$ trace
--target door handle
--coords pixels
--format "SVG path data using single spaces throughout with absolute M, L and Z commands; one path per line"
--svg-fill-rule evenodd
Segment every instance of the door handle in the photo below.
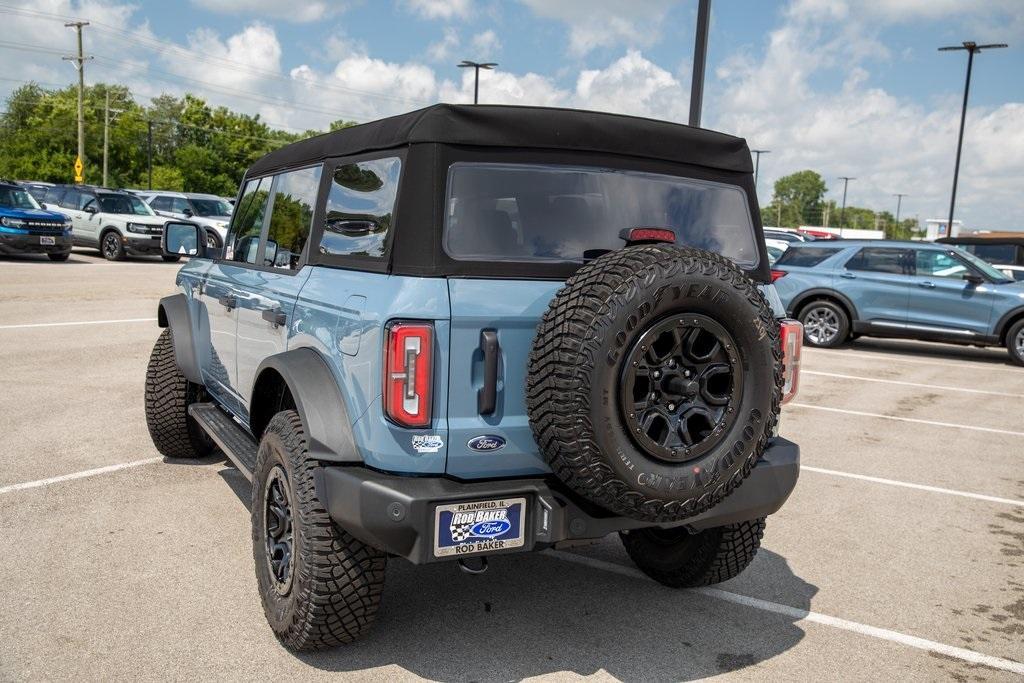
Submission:
M 844 272 L 839 276 L 845 279 L 856 279 L 856 275 L 852 273 Z
M 499 348 L 496 330 L 491 329 L 481 330 L 480 345 L 484 355 L 484 380 L 483 387 L 478 390 L 478 413 L 482 415 L 490 415 L 494 413 L 496 408 L 497 376 L 498 356 Z
M 933 289 L 937 286 L 935 284 L 929 281 L 924 281 L 926 282 L 919 282 L 918 285 L 920 287 L 929 289 Z
M 273 324 L 276 328 L 285 325 L 287 317 L 285 313 L 280 308 L 271 308 L 269 309 L 264 309 L 261 314 L 263 320 Z
M 230 311 L 232 309 L 237 307 L 237 298 L 232 295 L 226 295 L 218 298 L 218 302 L 223 306 Z

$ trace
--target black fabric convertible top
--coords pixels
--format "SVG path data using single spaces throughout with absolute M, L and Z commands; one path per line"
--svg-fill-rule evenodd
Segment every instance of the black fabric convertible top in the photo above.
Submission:
M 704 129 L 658 120 L 606 113 L 566 109 L 522 106 L 437 104 L 420 110 L 332 132 L 297 142 L 269 153 L 253 164 L 247 175 L 256 176 L 278 169 L 296 166 L 332 157 L 353 155 L 418 143 L 439 143 L 456 145 L 586 151 L 678 162 L 727 171 L 751 173 L 753 169 L 749 150 L 744 139 Z

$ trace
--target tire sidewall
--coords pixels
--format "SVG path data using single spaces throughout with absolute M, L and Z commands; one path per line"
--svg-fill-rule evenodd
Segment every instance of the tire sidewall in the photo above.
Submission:
M 1015 344 L 1016 339 L 1021 330 L 1024 329 L 1024 319 L 1014 323 L 1007 332 L 1006 341 L 1006 346 L 1012 361 L 1019 365 L 1024 365 L 1024 358 L 1017 351 Z
M 821 348 L 834 348 L 843 344 L 850 335 L 850 319 L 842 307 L 830 301 L 824 300 L 817 300 L 806 304 L 800 312 L 799 319 L 805 330 L 803 341 L 806 345 Z M 834 339 L 826 343 L 817 343 L 810 339 L 806 332 L 806 319 L 810 312 L 816 308 L 827 308 L 835 313 L 839 322 L 839 330 Z
M 724 495 L 730 484 L 737 485 L 758 455 L 758 443 L 774 424 L 773 401 L 777 400 L 775 358 L 770 344 L 764 342 L 770 335 L 756 305 L 719 273 L 720 265 L 712 269 L 690 269 L 669 281 L 639 274 L 603 319 L 595 322 L 600 342 L 590 360 L 594 367 L 588 398 L 597 422 L 592 425 L 592 440 L 617 478 L 627 483 L 630 490 L 649 500 L 682 502 L 683 511 L 705 507 L 708 498 L 714 500 Z M 619 406 L 622 366 L 634 344 L 648 328 L 671 316 L 684 316 L 690 314 L 706 315 L 722 325 L 735 341 L 743 383 L 741 399 L 727 419 L 733 421 L 719 443 L 704 455 L 682 463 L 668 463 L 645 452 L 632 440 Z

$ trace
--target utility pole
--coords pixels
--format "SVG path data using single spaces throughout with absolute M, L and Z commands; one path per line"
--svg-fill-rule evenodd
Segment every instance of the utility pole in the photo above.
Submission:
M 750 152 L 755 155 L 755 192 L 756 190 L 758 181 L 759 173 L 759 165 L 760 155 L 770 153 L 770 150 L 759 150 L 755 149 Z
M 474 68 L 475 73 L 474 90 L 474 104 L 478 104 L 479 82 L 479 73 L 481 69 L 490 70 L 499 64 L 490 62 L 480 63 L 469 60 L 464 60 L 456 66 L 459 68 Z
M 938 51 L 955 51 L 964 50 L 968 52 L 968 59 L 962 108 L 956 156 L 947 231 L 947 236 L 953 237 L 953 225 L 957 186 L 965 123 L 973 61 L 974 55 L 985 49 L 1005 48 L 1009 46 L 1003 43 L 995 44 L 978 45 L 972 41 L 963 41 L 962 46 L 953 46 L 941 47 Z
M 691 88 L 689 118 L 689 126 L 700 127 L 702 106 L 703 90 L 707 51 L 711 0 L 699 0 L 696 29 Z
M 826 201 L 824 208 L 823 227 L 827 228 L 829 219 L 830 208 L 830 204 Z
M 109 135 L 109 108 L 110 104 L 109 99 L 109 89 L 105 89 L 104 121 L 103 156 L 103 179 L 102 183 L 104 187 L 108 186 L 108 157 Z
M 776 227 L 782 227 L 781 224 L 781 202 L 780 200 L 777 204 L 777 218 Z
M 89 22 L 81 21 L 65 23 L 65 27 L 75 28 L 77 35 L 77 56 L 63 56 L 64 61 L 74 61 L 78 72 L 77 130 L 77 156 L 75 164 L 75 183 L 84 183 L 84 108 L 83 102 L 84 92 L 84 64 L 87 59 L 92 59 L 92 56 L 86 57 L 83 51 L 83 43 L 82 28 L 89 25 Z
M 900 226 L 900 217 L 902 198 L 909 195 L 903 193 L 897 193 L 892 196 L 897 196 L 898 200 L 895 220 L 896 226 L 896 230 L 899 230 Z
M 845 226 L 845 211 L 847 196 L 847 190 L 848 182 L 857 178 L 852 177 L 840 177 L 839 179 L 844 180 L 844 187 L 842 205 L 840 216 L 840 237 L 842 237 L 843 229 Z
M 152 155 L 153 133 L 153 124 L 152 120 L 147 120 L 147 155 L 148 177 L 148 189 L 152 190 Z

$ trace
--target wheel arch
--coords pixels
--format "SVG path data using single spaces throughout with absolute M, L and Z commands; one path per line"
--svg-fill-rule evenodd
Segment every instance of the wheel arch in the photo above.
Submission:
M 826 288 L 814 288 L 802 293 L 792 301 L 788 313 L 794 317 L 798 316 L 802 308 L 812 301 L 817 300 L 825 299 L 834 301 L 844 309 L 848 316 L 851 324 L 860 319 L 856 306 L 849 297 L 835 290 Z
M 1024 318 L 1024 305 L 1008 312 L 1001 317 L 995 326 L 994 335 L 998 337 L 1001 345 L 1006 343 L 1006 335 L 1008 331 L 1015 323 Z
M 162 328 L 169 328 L 174 348 L 175 360 L 179 368 L 189 381 L 198 384 L 203 384 L 199 368 L 198 356 L 194 336 L 194 328 L 188 299 L 184 293 L 178 293 L 160 299 L 158 306 L 158 326 Z
M 263 361 L 258 368 L 250 403 L 250 431 L 258 438 L 275 413 L 282 407 L 294 407 L 306 431 L 308 454 L 311 459 L 335 462 L 363 462 L 358 450 L 344 399 L 341 394 L 334 376 L 324 358 L 314 349 L 302 347 L 270 356 Z M 290 398 L 291 406 L 284 403 Z

